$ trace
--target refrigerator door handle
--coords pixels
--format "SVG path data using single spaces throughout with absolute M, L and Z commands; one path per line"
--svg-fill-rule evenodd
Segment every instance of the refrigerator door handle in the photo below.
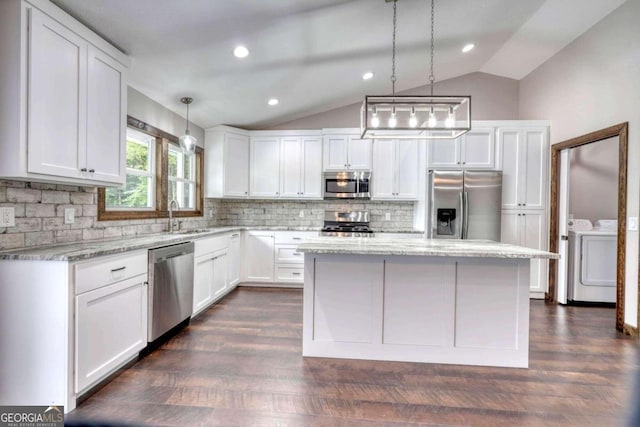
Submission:
M 465 230 L 465 217 L 466 213 L 465 210 L 464 193 L 460 192 L 458 196 L 459 200 L 458 199 L 460 217 L 458 221 L 459 226 L 456 232 L 457 237 L 464 240 Z
M 463 210 L 462 214 L 463 216 L 462 239 L 468 239 L 469 215 L 469 197 L 468 192 L 464 191 L 462 194 L 463 206 Z

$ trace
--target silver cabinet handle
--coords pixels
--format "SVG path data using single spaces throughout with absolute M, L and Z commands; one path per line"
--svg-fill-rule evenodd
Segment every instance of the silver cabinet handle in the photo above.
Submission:
M 300 256 L 303 254 L 296 252 L 294 252 L 293 255 L 296 256 Z
M 302 240 L 302 238 L 300 237 L 292 237 L 292 240 Z
M 292 272 L 292 275 L 296 275 L 298 276 L 302 273 L 298 272 Z

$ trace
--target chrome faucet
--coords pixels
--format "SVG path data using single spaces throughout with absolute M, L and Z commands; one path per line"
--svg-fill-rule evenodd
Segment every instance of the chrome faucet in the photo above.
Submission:
M 174 206 L 177 210 L 181 209 L 176 199 L 172 199 L 169 203 L 168 209 L 169 213 L 169 226 L 168 224 L 169 233 L 173 233 L 175 231 L 174 228 L 179 229 L 179 225 L 176 220 L 173 219 L 173 212 Z

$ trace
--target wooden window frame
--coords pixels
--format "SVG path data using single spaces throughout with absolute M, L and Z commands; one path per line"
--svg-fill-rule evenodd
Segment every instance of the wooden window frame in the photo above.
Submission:
M 131 116 L 127 116 L 127 126 L 144 132 L 156 138 L 156 157 L 155 162 L 156 198 L 155 209 L 151 210 L 106 210 L 106 188 L 98 188 L 98 221 L 132 220 L 143 219 L 168 218 L 168 156 L 169 144 L 179 144 L 179 139 L 175 136 L 141 121 Z M 204 210 L 204 193 L 203 189 L 204 177 L 204 150 L 196 146 L 195 159 L 196 174 L 195 197 L 195 210 L 178 210 L 173 213 L 174 217 L 202 217 Z

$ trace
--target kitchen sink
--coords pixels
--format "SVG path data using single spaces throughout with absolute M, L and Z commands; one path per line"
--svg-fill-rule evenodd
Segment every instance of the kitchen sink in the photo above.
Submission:
M 181 235 L 188 234 L 194 234 L 211 232 L 212 231 L 211 229 L 203 228 L 202 229 L 198 229 L 184 230 L 174 232 L 173 234 L 177 234 Z

